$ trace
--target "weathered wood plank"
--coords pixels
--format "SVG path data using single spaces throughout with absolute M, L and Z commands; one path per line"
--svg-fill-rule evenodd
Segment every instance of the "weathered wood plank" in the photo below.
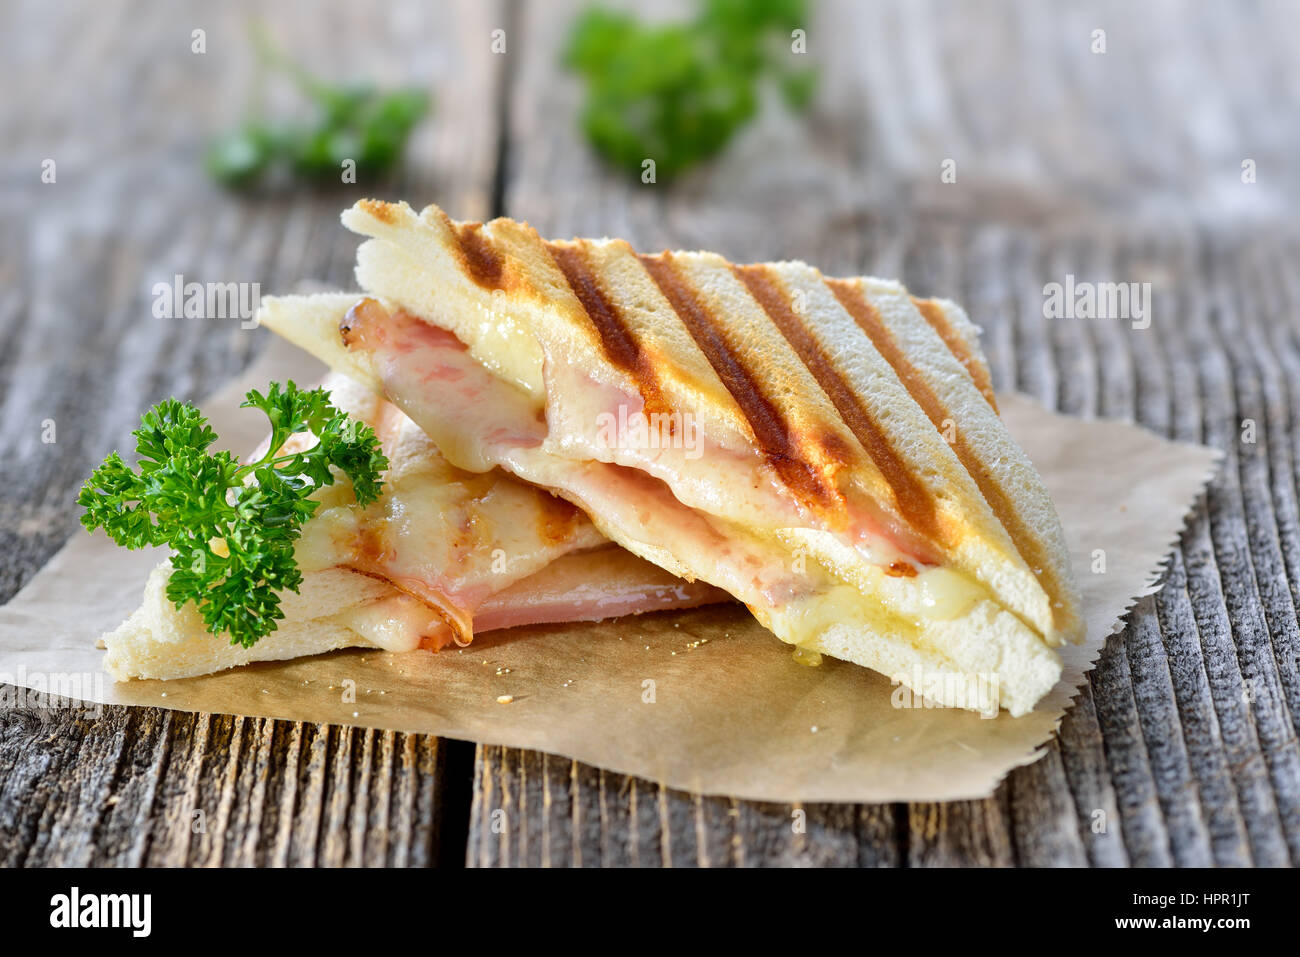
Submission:
M 1279 847 L 1270 833 L 1266 860 L 1280 864 L 1300 855 L 1300 808 L 1286 798 L 1300 794 L 1300 748 L 1296 736 L 1293 706 L 1285 697 L 1280 663 L 1293 670 L 1300 650 L 1300 636 L 1288 573 L 1281 551 L 1278 512 L 1295 508 L 1289 496 L 1275 497 L 1269 473 L 1295 474 L 1283 443 L 1282 374 L 1262 331 L 1267 320 L 1258 290 L 1257 244 L 1251 242 L 1223 248 L 1228 304 L 1217 312 L 1224 317 L 1224 348 L 1232 368 L 1238 419 L 1257 421 L 1258 434 L 1249 442 L 1243 432 L 1237 446 L 1239 491 L 1243 516 L 1243 553 L 1249 561 L 1249 590 L 1228 590 L 1238 659 L 1242 670 L 1245 697 L 1277 803 L 1278 822 L 1286 845 Z
M 1090 684 L 1081 690 L 1071 711 L 1067 713 L 1058 736 L 1063 771 L 1075 810 L 1076 827 L 1085 848 L 1088 862 L 1094 866 L 1121 867 L 1129 865 L 1128 856 L 1121 827 L 1114 782 L 1106 764 L 1105 743 L 1098 720 L 1092 689 Z M 1038 841 L 1033 822 L 1018 823 L 1016 830 L 1017 842 L 1025 846 Z M 1013 788 L 1018 775 L 1012 774 Z
M 1231 362 L 1226 350 L 1235 305 L 1221 288 L 1223 266 L 1217 260 L 1212 242 L 1206 238 L 1199 260 L 1208 273 L 1208 295 L 1192 304 L 1191 319 L 1204 323 L 1208 338 L 1217 347 L 1206 351 L 1199 365 L 1205 441 L 1226 451 L 1224 466 L 1208 489 L 1209 542 L 1202 557 L 1207 567 L 1212 563 L 1220 583 L 1211 594 L 1208 585 L 1196 607 L 1203 655 L 1215 709 L 1242 811 L 1253 860 L 1257 863 L 1282 863 L 1286 854 L 1275 795 L 1263 757 L 1257 723 L 1261 716 L 1248 699 L 1246 679 L 1260 676 L 1254 666 L 1243 673 L 1243 661 L 1255 660 L 1260 642 L 1267 643 L 1245 532 L 1245 511 L 1240 478 L 1240 422 L 1243 416 L 1236 403 Z M 1213 617 L 1216 626 L 1211 632 L 1201 620 L 1202 612 Z

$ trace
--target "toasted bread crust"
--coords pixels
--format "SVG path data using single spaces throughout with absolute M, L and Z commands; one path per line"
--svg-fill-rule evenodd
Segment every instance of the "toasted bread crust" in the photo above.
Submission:
M 664 253 L 638 257 L 668 304 L 705 357 L 744 418 L 759 449 L 790 492 L 811 507 L 832 508 L 841 503 L 834 479 L 836 473 L 851 466 L 845 442 L 836 434 L 810 428 L 806 417 L 788 401 L 790 389 L 755 360 L 761 349 L 777 345 L 772 335 L 756 344 L 718 309 L 718 289 L 702 294 L 702 284 L 693 283 L 691 268 L 698 265 L 686 254 Z
M 804 364 L 889 487 L 904 519 L 928 537 L 943 539 L 947 530 L 942 523 L 935 498 L 894 448 L 887 430 L 873 413 L 867 400 L 842 373 L 805 318 L 797 308 L 773 267 L 760 264 L 731 267 Z

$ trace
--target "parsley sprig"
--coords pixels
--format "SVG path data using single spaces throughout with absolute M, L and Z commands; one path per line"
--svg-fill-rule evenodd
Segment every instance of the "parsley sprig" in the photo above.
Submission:
M 587 93 L 582 115 L 582 128 L 597 151 L 612 165 L 640 176 L 644 160 L 654 159 L 657 178 L 669 179 L 721 150 L 758 109 L 760 80 L 774 78 L 790 108 L 803 109 L 815 93 L 816 75 L 791 52 L 791 31 L 808 26 L 805 0 L 702 0 L 697 18 L 688 22 L 646 25 L 628 13 L 600 8 L 589 9 L 576 21 L 564 58 L 565 64 L 586 79 Z
M 296 592 L 303 578 L 294 557 L 294 544 L 320 502 L 310 496 L 315 489 L 334 484 L 339 471 L 350 478 L 357 503 L 365 507 L 377 498 L 388 463 L 371 428 L 331 406 L 325 389 L 301 390 L 290 380 L 285 387 L 273 382 L 265 394 L 251 389 L 241 407 L 262 409 L 272 425 L 268 450 L 259 460 L 243 465 L 229 451 L 209 451 L 217 436 L 197 407 L 174 399 L 165 400 L 146 412 L 137 431 L 138 472 L 127 465 L 116 451 L 109 455 L 83 486 L 76 501 L 86 510 L 80 521 L 89 531 L 101 527 L 115 543 L 131 549 L 167 545 L 173 549 L 167 596 L 178 608 L 193 601 L 212 634 L 228 633 L 231 643 L 251 647 L 283 618 L 279 593 L 287 588 Z M 280 453 L 289 436 L 299 432 L 312 432 L 318 443 L 303 452 Z
M 340 176 L 344 162 L 354 161 L 357 174 L 383 175 L 396 164 L 412 131 L 429 109 L 430 97 L 425 90 L 413 87 L 384 90 L 368 82 L 331 83 L 318 78 L 284 55 L 271 41 L 264 28 L 253 27 L 252 38 L 260 76 L 273 72 L 289 78 L 315 110 L 308 119 L 271 119 L 256 107 L 242 125 L 212 142 L 205 153 L 205 165 L 212 178 L 231 187 L 250 187 L 272 174 L 289 170 L 303 179 L 320 180 Z

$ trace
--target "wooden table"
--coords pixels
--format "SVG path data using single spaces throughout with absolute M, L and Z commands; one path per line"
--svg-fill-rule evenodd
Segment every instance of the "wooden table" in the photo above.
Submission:
M 95 463 L 126 440 L 142 409 L 165 396 L 200 397 L 242 368 L 266 345 L 268 334 L 217 321 L 153 319 L 150 287 L 179 273 L 192 280 L 261 282 L 263 292 L 294 290 L 303 279 L 348 286 L 356 240 L 336 224 L 339 210 L 365 194 L 437 202 L 461 218 L 526 217 L 547 235 L 623 235 L 642 248 L 706 247 L 742 260 L 803 257 L 834 273 L 900 276 L 914 291 L 960 299 L 982 327 L 996 382 L 1079 416 L 1132 417 L 1159 433 L 1223 448 L 1226 464 L 1171 555 L 1162 592 L 1137 604 L 1041 761 L 1012 773 L 991 799 L 945 804 L 807 807 L 807 833 L 793 832 L 790 808 L 679 793 L 552 756 L 420 737 L 273 721 L 114 708 L 94 720 L 35 710 L 0 713 L 0 861 L 9 864 L 850 864 L 1284 865 L 1300 859 L 1300 628 L 1297 623 L 1300 532 L 1295 460 L 1300 454 L 1300 238 L 1292 220 L 1300 193 L 1300 63 L 1293 54 L 1298 6 L 1273 4 L 822 3 L 808 27 L 808 56 L 823 78 L 814 110 L 794 118 L 775 105 L 716 162 L 669 187 L 610 171 L 593 158 L 575 127 L 581 88 L 556 65 L 575 3 L 278 3 L 267 26 L 294 54 L 320 73 L 428 83 L 438 98 L 396 181 L 240 198 L 208 184 L 198 164 L 204 138 L 239 118 L 250 83 L 245 21 L 256 4 L 42 2 L 9 4 L 0 36 L 0 211 L 0 600 L 8 600 L 76 529 L 75 490 Z M 1118 321 L 1044 320 L 1043 285 L 1065 278 L 1152 282 L 1154 319 L 1146 330 Z M 489 825 L 497 807 L 515 824 L 499 835 Z M 505 29 L 506 53 L 490 53 L 492 30 Z M 56 183 L 41 183 L 42 160 L 56 160 Z M 956 161 L 956 183 L 940 182 L 946 159 Z M 205 30 L 206 53 L 193 53 L 193 30 Z M 41 441 L 46 419 L 56 422 L 57 442 Z M 190 826 L 195 807 L 208 818 L 202 834 Z

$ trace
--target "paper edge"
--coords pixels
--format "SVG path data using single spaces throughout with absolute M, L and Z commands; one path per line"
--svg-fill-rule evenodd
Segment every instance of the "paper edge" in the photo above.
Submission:
M 1047 754 L 1054 740 L 1059 739 L 1059 731 L 1065 719 L 1077 704 L 1109 640 L 1127 627 L 1126 620 L 1141 601 L 1164 590 L 1167 567 L 1187 530 L 1190 517 L 1204 501 L 1209 487 L 1227 458 L 1223 450 L 1211 446 L 1165 437 L 1129 417 L 1084 419 L 1072 415 L 1081 421 L 1117 425 L 1141 431 L 1172 446 L 1192 451 L 1209 453 L 1209 463 L 1198 482 L 1195 491 L 1180 514 L 1175 531 L 1163 547 L 1162 557 L 1144 572 L 1142 587 L 1106 625 L 1105 634 L 1087 659 L 1079 679 L 1067 692 L 1068 696 L 1058 715 L 1053 721 L 1049 738 L 998 775 L 986 791 L 965 797 L 942 799 L 947 800 L 979 800 L 991 797 L 1014 770 L 1034 764 Z M 1029 403 L 1045 413 L 1063 416 L 1068 414 L 1050 409 L 1035 397 L 1014 391 L 1015 400 Z M 1003 393 L 998 393 L 999 402 L 1003 400 Z

